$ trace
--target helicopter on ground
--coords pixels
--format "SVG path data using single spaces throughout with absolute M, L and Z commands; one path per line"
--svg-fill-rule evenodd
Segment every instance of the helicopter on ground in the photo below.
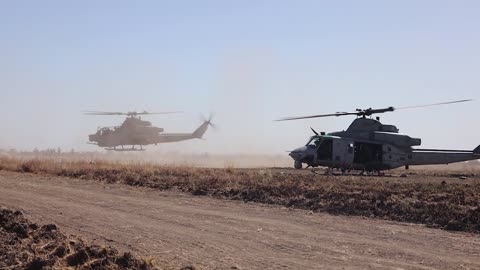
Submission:
M 179 113 L 181 112 L 167 112 L 151 113 L 146 111 L 142 112 L 114 112 L 92 111 L 87 111 L 83 114 L 90 115 L 123 115 L 127 116 L 123 123 L 119 126 L 113 127 L 102 127 L 98 128 L 96 133 L 89 135 L 89 143 L 105 148 L 106 150 L 121 151 L 144 151 L 143 146 L 162 143 L 176 142 L 193 139 L 201 139 L 209 126 L 214 126 L 211 121 L 212 117 L 203 120 L 203 122 L 196 130 L 191 133 L 165 133 L 163 128 L 152 126 L 151 122 L 140 119 L 142 115 L 153 115 Z M 139 145 L 139 148 L 134 147 Z
M 276 121 L 284 121 L 324 117 L 356 115 L 357 117 L 345 131 L 328 133 L 322 132 L 320 134 L 311 128 L 315 135 L 311 137 L 305 146 L 293 150 L 289 154 L 294 160 L 294 168 L 302 169 L 304 162 L 309 167 L 316 167 L 321 166 L 344 171 L 351 170 L 358 170 L 370 172 L 374 171 L 379 172 L 404 166 L 407 170 L 411 165 L 445 164 L 480 159 L 480 145 L 473 150 L 418 149 L 412 147 L 421 145 L 421 139 L 411 137 L 405 134 L 401 134 L 396 126 L 382 124 L 379 117 L 373 119 L 372 115 L 406 109 L 465 102 L 473 100 L 459 100 L 432 104 L 397 108 L 391 107 L 379 109 L 358 109 L 353 112 L 339 112 L 331 114 L 326 114 L 296 117 L 289 117 L 276 120 Z

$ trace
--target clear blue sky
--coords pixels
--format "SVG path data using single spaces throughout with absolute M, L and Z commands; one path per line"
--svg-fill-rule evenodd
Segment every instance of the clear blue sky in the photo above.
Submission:
M 122 117 L 94 117 L 81 115 L 81 110 L 184 110 L 186 114 L 170 117 L 156 116 L 148 119 L 171 132 L 191 132 L 200 122 L 197 114 L 215 111 L 219 131 L 206 133 L 206 141 L 195 141 L 166 146 L 158 146 L 151 149 L 179 149 L 183 152 L 254 152 L 280 153 L 305 143 L 311 126 L 323 131 L 333 131 L 346 128 L 353 118 L 339 118 L 277 123 L 271 120 L 284 116 L 352 110 L 356 108 L 412 105 L 475 97 L 478 102 L 382 115 L 383 122 L 398 125 L 400 131 L 423 139 L 424 147 L 472 148 L 480 143 L 480 1 L 140 1 L 19 1 L 0 1 L 0 112 L 2 116 L 0 148 L 15 147 L 21 149 L 56 147 L 91 150 L 96 148 L 85 144 L 88 134 L 94 132 L 97 126 L 121 124 Z

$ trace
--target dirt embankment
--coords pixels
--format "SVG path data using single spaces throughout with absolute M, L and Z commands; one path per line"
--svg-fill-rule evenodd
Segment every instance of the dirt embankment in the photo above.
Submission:
M 196 195 L 209 195 L 222 198 L 282 205 L 291 207 L 344 215 L 356 215 L 401 221 L 427 224 L 429 226 L 444 229 L 480 233 L 480 177 L 474 173 L 469 174 L 470 180 L 457 180 L 457 173 L 439 172 L 419 172 L 406 178 L 396 177 L 385 177 L 333 176 L 315 175 L 308 172 L 300 173 L 288 170 L 258 169 L 211 169 L 187 167 L 160 166 L 144 164 L 131 165 L 102 162 L 64 162 L 44 160 L 25 160 L 5 159 L 0 161 L 0 169 L 20 172 L 37 173 L 88 179 L 112 183 L 121 183 L 133 186 L 148 187 L 161 190 L 178 190 Z
M 20 211 L 14 211 L 0 206 L 0 269 L 46 269 L 72 267 L 79 269 L 157 269 L 153 266 L 152 261 L 141 260 L 136 258 L 131 253 L 126 253 L 120 254 L 115 248 L 109 247 L 102 247 L 94 245 L 87 245 L 81 238 L 64 236 L 56 225 L 52 224 L 40 226 L 27 220 Z

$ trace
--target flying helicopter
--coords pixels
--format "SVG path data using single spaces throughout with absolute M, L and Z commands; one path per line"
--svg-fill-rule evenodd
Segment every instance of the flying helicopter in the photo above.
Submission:
M 147 115 L 160 115 L 178 113 L 182 112 L 149 112 L 145 111 L 141 112 L 114 112 L 92 111 L 85 111 L 84 114 L 89 115 L 124 115 L 127 117 L 120 126 L 112 127 L 99 127 L 96 133 L 89 135 L 89 143 L 105 148 L 106 150 L 121 151 L 144 151 L 143 146 L 154 144 L 176 142 L 193 139 L 202 139 L 209 126 L 214 126 L 211 115 L 209 119 L 203 119 L 203 123 L 192 133 L 165 133 L 163 128 L 152 126 L 151 122 L 142 120 L 140 116 Z
M 421 138 L 412 138 L 408 135 L 399 133 L 399 129 L 393 125 L 382 124 L 379 117 L 373 118 L 373 115 L 401 110 L 473 101 L 470 99 L 396 108 L 392 107 L 377 109 L 357 109 L 353 112 L 340 112 L 328 114 L 281 118 L 275 121 L 285 121 L 316 118 L 326 117 L 353 116 L 357 117 L 345 131 L 332 132 L 327 134 L 323 132 L 319 133 L 312 128 L 314 135 L 310 138 L 305 146 L 293 150 L 288 154 L 294 159 L 294 168 L 301 169 L 305 163 L 308 168 L 321 166 L 345 171 L 350 170 L 357 170 L 371 172 L 379 172 L 404 166 L 407 170 L 412 165 L 448 164 L 458 162 L 480 159 L 480 145 L 473 150 L 420 149 L 412 147 L 421 145 Z

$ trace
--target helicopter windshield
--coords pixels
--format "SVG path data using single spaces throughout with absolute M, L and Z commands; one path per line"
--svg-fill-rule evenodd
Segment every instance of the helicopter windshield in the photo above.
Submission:
M 316 147 L 321 143 L 322 139 L 322 138 L 316 136 L 312 136 L 311 138 L 306 145 L 308 146 L 309 145 L 315 146 Z
M 101 135 L 113 133 L 112 132 L 116 129 L 112 127 L 102 127 L 104 128 L 100 128 L 98 131 L 99 134 Z

